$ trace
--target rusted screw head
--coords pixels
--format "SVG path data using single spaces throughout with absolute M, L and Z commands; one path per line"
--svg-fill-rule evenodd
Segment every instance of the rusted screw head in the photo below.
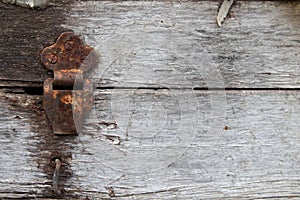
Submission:
M 47 57 L 47 61 L 48 59 L 49 63 L 54 64 L 58 61 L 58 57 L 54 54 L 48 54 Z
M 74 42 L 70 40 L 66 41 L 64 45 L 66 50 L 70 50 L 69 51 L 73 49 L 74 47 Z

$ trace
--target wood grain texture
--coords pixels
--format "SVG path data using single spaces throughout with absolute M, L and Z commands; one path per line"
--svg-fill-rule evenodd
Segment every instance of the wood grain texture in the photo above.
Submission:
M 72 29 L 86 37 L 86 42 L 99 48 L 103 63 L 99 68 L 102 80 L 101 85 L 111 85 L 116 86 L 125 85 L 132 86 L 132 75 L 135 81 L 145 86 L 158 84 L 163 80 L 168 84 L 177 84 L 185 88 L 186 82 L 195 87 L 208 87 L 202 77 L 208 76 L 202 71 L 218 69 L 226 88 L 260 88 L 299 87 L 297 80 L 300 60 L 299 51 L 300 10 L 299 3 L 265 2 L 241 2 L 232 9 L 231 18 L 227 20 L 221 29 L 216 24 L 215 19 L 218 8 L 218 2 L 136 2 L 104 2 L 100 3 L 91 1 L 83 4 L 74 4 L 71 10 L 71 14 L 66 21 L 66 27 Z M 118 69 L 119 64 L 130 69 L 128 73 L 130 78 L 126 79 Z M 152 61 L 156 59 L 161 56 L 163 61 L 158 63 Z M 149 50 L 160 51 L 150 53 Z M 139 54 L 149 55 L 139 57 Z M 140 63 L 145 64 L 143 69 Z M 183 75 L 185 82 L 181 79 Z
M 59 186 L 64 198 L 84 199 L 87 195 L 90 199 L 109 198 L 107 186 L 113 189 L 117 199 L 215 199 L 220 198 L 229 199 L 300 198 L 299 172 L 299 152 L 300 148 L 299 121 L 299 94 L 295 91 L 267 91 L 227 92 L 227 102 L 226 117 L 224 121 L 221 114 L 214 115 L 213 111 L 220 108 L 212 108 L 210 100 L 211 92 L 199 91 L 178 91 L 160 90 L 103 90 L 95 94 L 95 110 L 86 123 L 84 132 L 77 137 L 68 136 L 63 138 L 53 135 L 40 106 L 40 96 L 31 96 L 6 94 L 6 100 L 1 102 L 1 166 L 0 198 L 8 197 L 17 198 L 60 197 L 52 192 L 51 181 L 54 168 L 50 160 L 59 156 L 63 162 Z M 128 97 L 129 103 L 121 108 L 119 98 L 112 101 L 114 95 Z M 191 96 L 185 105 L 180 103 L 183 96 Z
M 61 7 L 50 7 L 45 10 L 34 10 L 8 4 L 0 3 L 1 16 L 0 31 L 0 82 L 0 86 L 21 86 L 19 87 L 27 86 L 40 87 L 44 79 L 52 75 L 52 73 L 41 65 L 40 60 L 40 53 L 45 46 L 49 46 L 58 35 L 65 30 L 59 25 L 63 23 L 64 13 L 68 10 L 68 6 Z
M 4 21 L 1 25 L 1 31 L 2 45 L 0 57 L 1 69 L 0 77 L 2 86 L 8 80 L 17 80 L 16 84 L 26 84 L 31 85 L 32 81 L 40 87 L 44 78 L 52 75 L 39 64 L 38 54 L 43 48 L 53 42 L 60 32 L 66 29 L 71 29 L 82 35 L 87 44 L 96 47 L 101 55 L 102 61 L 98 68 L 98 72 L 95 78 L 99 87 L 109 87 L 113 86 L 134 87 L 138 84 L 143 87 L 157 87 L 163 79 L 163 84 L 184 87 L 208 87 L 204 77 L 208 76 L 203 70 L 217 70 L 226 88 L 299 88 L 298 74 L 300 59 L 299 53 L 300 8 L 298 2 L 250 1 L 243 1 L 234 6 L 230 14 L 231 18 L 227 20 L 222 28 L 217 27 L 215 20 L 218 7 L 218 1 L 183 2 L 145 1 L 87 1 L 41 11 L 22 10 L 18 16 L 11 14 L 20 8 L 2 6 Z M 19 69 L 15 72 L 3 69 Z M 166 60 L 158 60 L 159 55 Z M 128 71 L 125 76 L 123 70 Z
M 298 89 L 300 11 L 299 2 L 241 1 L 233 7 L 230 16 L 220 29 L 215 23 L 218 1 L 192 1 L 178 2 L 156 1 L 76 1 L 72 4 L 49 7 L 45 10 L 31 10 L 0 3 L 2 21 L 0 25 L 0 162 L 0 199 L 32 198 L 67 199 L 172 199 L 300 199 L 299 163 L 300 140 L 299 127 L 299 91 L 259 90 L 265 88 L 283 88 Z M 41 87 L 44 79 L 53 75 L 42 66 L 39 60 L 39 53 L 45 46 L 49 46 L 62 31 L 73 29 L 101 54 L 102 61 L 96 70 L 89 75 L 96 87 L 94 109 L 85 124 L 83 132 L 78 136 L 54 136 L 41 105 Z M 52 181 L 55 158 L 60 158 L 63 162 L 60 173 L 59 193 L 52 191 Z M 226 91 L 222 88 L 238 90 Z

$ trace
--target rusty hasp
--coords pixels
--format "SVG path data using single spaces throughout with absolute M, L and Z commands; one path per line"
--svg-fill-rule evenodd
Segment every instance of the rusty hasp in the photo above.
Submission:
M 44 49 L 41 54 L 41 60 L 44 66 L 54 71 L 54 78 L 49 78 L 44 81 L 44 95 L 43 106 L 52 125 L 54 133 L 59 134 L 77 134 L 81 129 L 85 115 L 90 111 L 93 101 L 93 87 L 90 80 L 84 78 L 84 72 L 96 66 L 99 60 L 97 53 L 93 49 L 93 48 L 83 44 L 80 38 L 72 32 L 64 32 L 57 39 L 56 43 Z

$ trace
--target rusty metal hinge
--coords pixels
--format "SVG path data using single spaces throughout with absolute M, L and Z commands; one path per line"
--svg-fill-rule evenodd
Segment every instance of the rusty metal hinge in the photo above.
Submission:
M 44 66 L 54 71 L 54 78 L 49 78 L 44 81 L 44 93 L 43 106 L 52 125 L 54 133 L 59 134 L 75 134 L 81 131 L 84 117 L 91 109 L 93 101 L 93 87 L 90 80 L 84 78 L 84 72 L 96 66 L 98 62 L 98 58 L 97 54 L 93 49 L 93 48 L 83 44 L 80 38 L 72 32 L 63 32 L 54 44 L 44 49 L 41 54 L 41 60 Z

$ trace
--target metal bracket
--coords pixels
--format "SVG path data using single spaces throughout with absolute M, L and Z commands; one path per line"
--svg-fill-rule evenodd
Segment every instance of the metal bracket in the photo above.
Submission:
M 98 62 L 98 55 L 93 49 L 93 48 L 83 44 L 79 37 L 72 32 L 63 32 L 54 44 L 44 49 L 41 54 L 41 60 L 44 66 L 54 71 L 54 78 L 49 78 L 44 81 L 44 93 L 43 106 L 52 125 L 54 133 L 59 134 L 77 134 L 81 129 L 85 115 L 90 111 L 93 101 L 93 87 L 90 80 L 84 78 L 84 72 L 96 66 Z

